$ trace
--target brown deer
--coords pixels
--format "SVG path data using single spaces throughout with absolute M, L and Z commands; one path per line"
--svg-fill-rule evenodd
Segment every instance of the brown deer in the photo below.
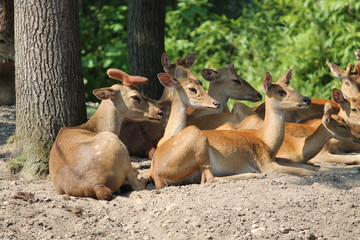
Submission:
M 312 134 L 305 137 L 297 137 L 286 135 L 279 151 L 276 156 L 277 160 L 288 162 L 306 163 L 320 152 L 326 142 L 333 138 L 349 142 L 360 143 L 360 128 L 349 124 L 345 122 L 343 118 L 338 115 L 332 115 L 330 103 L 326 103 L 324 107 L 324 114 L 321 120 L 319 120 L 320 124 L 319 125 Z M 305 123 L 303 127 L 306 127 Z
M 271 75 L 267 73 L 263 83 L 264 90 L 265 88 L 267 109 L 266 122 L 261 129 L 252 131 L 200 130 L 193 126 L 188 127 L 184 129 L 185 123 L 183 116 L 178 116 L 179 118 L 174 121 L 169 121 L 167 128 L 176 129 L 174 132 L 178 134 L 170 138 L 165 138 L 158 147 L 154 155 L 150 171 L 151 176 L 157 188 L 161 188 L 171 184 L 178 184 L 186 182 L 195 182 L 199 181 L 203 183 L 215 180 L 224 179 L 245 179 L 257 177 L 259 172 L 279 172 L 300 175 L 307 175 L 315 173 L 316 171 L 289 166 L 282 166 L 275 162 L 275 156 L 284 134 L 284 119 L 285 109 L 292 109 L 306 107 L 311 103 L 310 99 L 303 96 L 296 92 L 288 85 L 290 81 L 292 72 L 290 71 L 273 84 Z M 185 107 L 185 101 L 180 103 Z
M 203 115 L 208 114 L 214 111 L 215 113 L 220 111 L 225 112 L 227 109 L 227 102 L 228 98 L 232 98 L 244 100 L 257 101 L 261 100 L 261 94 L 259 93 L 244 80 L 239 77 L 236 72 L 233 65 L 229 64 L 225 68 L 217 70 L 209 69 L 202 70 L 203 77 L 210 82 L 209 91 L 209 95 L 220 102 L 220 108 L 215 110 L 199 109 L 195 110 L 194 115 Z M 165 88 L 163 95 L 158 102 L 158 106 L 163 110 L 164 114 L 163 118 L 160 123 L 155 123 L 145 122 L 136 124 L 128 122 L 124 124 L 121 139 L 129 149 L 130 155 L 145 157 L 148 155 L 151 157 L 156 147 L 158 141 L 163 136 L 170 112 L 173 92 L 173 88 Z M 195 79 L 201 83 L 191 71 L 190 68 L 194 63 L 196 58 L 196 53 L 192 53 L 182 60 L 177 60 L 176 64 L 172 64 L 168 55 L 164 53 L 162 56 L 161 62 L 165 71 L 176 78 L 176 74 L 175 69 L 178 67 L 182 68 L 189 78 Z M 142 139 L 136 142 L 133 139 L 134 135 L 139 137 L 135 139 Z
M 254 102 L 260 101 L 262 98 L 261 94 L 257 91 L 245 80 L 240 77 L 237 73 L 235 69 L 233 64 L 229 64 L 222 68 L 217 70 L 211 69 L 203 69 L 201 73 L 204 79 L 210 82 L 208 94 L 215 99 L 220 102 L 220 108 L 216 110 L 197 109 L 188 116 L 188 125 L 193 125 L 197 126 L 197 119 L 205 115 L 229 112 L 227 105 L 229 98 L 237 100 L 245 100 L 249 101 Z M 209 129 L 214 129 L 215 127 L 212 128 L 208 126 Z
M 165 88 L 161 98 L 158 100 L 157 105 L 163 112 L 163 116 L 160 122 L 140 122 L 124 121 L 122 126 L 120 139 L 126 146 L 131 156 L 144 157 L 149 157 L 151 158 L 156 148 L 158 141 L 163 137 L 166 125 L 170 114 L 171 104 L 173 96 L 172 89 Z M 196 57 L 196 53 L 191 53 L 183 59 L 176 61 L 176 64 L 172 64 L 169 56 L 165 52 L 162 56 L 161 61 L 163 67 L 166 72 L 174 76 L 176 67 L 182 68 L 187 74 L 187 76 L 193 79 L 197 79 L 195 75 L 191 72 L 190 67 L 194 64 Z
M 342 70 L 341 68 L 336 65 L 331 63 L 327 63 L 330 69 L 333 76 L 338 78 L 341 82 L 341 90 L 345 97 L 346 98 L 352 97 L 356 97 L 359 94 L 360 90 L 360 59 L 359 61 L 360 50 L 356 50 L 355 53 L 357 60 L 357 61 L 353 70 L 352 69 L 352 65 L 350 62 L 347 66 L 346 70 Z
M 360 154 L 354 154 L 360 152 L 360 144 L 356 143 L 352 143 L 347 141 L 341 141 L 334 139 L 329 140 L 318 155 L 308 162 L 313 164 L 317 162 L 326 162 L 346 164 L 360 164 Z M 341 91 L 335 88 L 333 91 L 333 96 L 334 100 L 338 103 L 340 107 L 340 111 L 338 115 L 345 120 L 347 124 L 355 125 L 360 126 L 360 97 L 345 98 Z M 316 122 L 311 122 L 312 127 L 316 126 Z
M 132 167 L 129 154 L 125 146 L 118 137 L 123 119 L 131 119 L 136 121 L 147 120 L 160 120 L 162 113 L 153 103 L 143 97 L 136 89 L 133 85 L 145 84 L 148 80 L 143 77 L 128 75 L 120 70 L 110 69 L 107 74 L 112 78 L 121 80 L 125 85 L 116 84 L 110 87 L 106 88 L 97 89 L 93 91 L 94 95 L 102 101 L 94 116 L 87 122 L 79 126 L 73 127 L 65 127 L 61 129 L 52 147 L 49 162 L 49 167 L 51 178 L 58 193 L 81 197 L 95 197 L 100 200 L 110 200 L 112 197 L 112 192 L 117 191 L 126 178 L 134 190 L 140 190 L 145 188 L 144 182 L 140 182 L 137 177 L 137 170 Z

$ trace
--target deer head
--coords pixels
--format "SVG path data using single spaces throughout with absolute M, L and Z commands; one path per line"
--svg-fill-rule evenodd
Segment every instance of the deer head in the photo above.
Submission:
M 203 109 L 207 108 L 214 109 L 219 108 L 220 104 L 208 95 L 203 89 L 200 81 L 188 77 L 188 73 L 182 68 L 177 67 L 175 73 L 176 78 L 168 73 L 159 73 L 158 76 L 160 83 L 166 87 L 174 88 L 178 93 L 179 97 L 184 104 L 190 107 L 199 109 Z
M 326 128 L 336 139 L 341 140 L 347 141 L 351 140 L 355 143 L 360 143 L 360 126 L 352 125 L 346 122 L 343 118 L 338 115 L 332 115 L 331 108 L 331 104 L 327 102 L 324 106 L 324 114 L 322 118 L 322 122 L 323 124 Z
M 111 100 L 119 113 L 122 113 L 127 118 L 135 121 L 148 120 L 153 120 L 157 121 L 161 119 L 162 115 L 162 111 L 153 104 L 153 102 L 143 97 L 133 85 L 140 85 L 144 84 L 148 81 L 147 78 L 142 77 L 138 76 L 131 76 L 120 70 L 114 69 L 109 69 L 107 72 L 110 78 L 122 81 L 124 85 L 116 84 L 110 87 L 105 88 L 95 89 L 93 92 L 96 97 L 101 100 Z
M 345 97 L 345 98 L 354 97 L 360 92 L 360 62 L 357 62 L 357 63 L 354 70 L 352 72 L 352 65 L 350 62 L 347 66 L 346 70 L 342 70 L 341 68 L 334 64 L 327 62 L 329 63 L 327 63 L 330 69 L 333 76 L 338 78 L 341 82 L 341 90 Z
M 349 98 L 345 98 L 343 94 L 339 89 L 335 88 L 332 90 L 332 94 L 334 101 L 338 103 L 340 107 L 340 112 L 337 114 L 340 116 L 347 122 L 351 124 L 358 125 L 360 125 L 360 96 L 356 97 Z
M 256 102 L 261 100 L 262 98 L 261 94 L 250 85 L 247 81 L 243 79 L 237 74 L 233 64 L 229 64 L 224 68 L 216 70 L 212 69 L 203 69 L 201 73 L 205 80 L 210 81 L 210 85 L 215 84 L 221 84 L 221 88 L 219 87 L 214 89 L 223 92 L 219 95 L 226 96 L 231 99 L 240 100 L 247 100 L 252 102 Z
M 274 108 L 281 109 L 288 109 L 288 110 L 308 107 L 311 103 L 311 99 L 303 96 L 294 90 L 289 84 L 292 77 L 292 70 L 290 70 L 282 76 L 276 83 L 272 83 L 272 78 L 271 74 L 267 71 L 263 83 L 263 89 L 266 95 L 266 102 L 269 102 Z

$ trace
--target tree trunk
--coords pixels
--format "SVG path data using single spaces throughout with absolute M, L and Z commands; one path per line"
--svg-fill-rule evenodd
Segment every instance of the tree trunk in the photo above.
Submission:
M 163 88 L 158 79 L 157 74 L 164 71 L 161 64 L 161 56 L 164 51 L 165 7 L 165 0 L 129 0 L 128 17 L 128 51 L 131 74 L 144 76 L 149 79 L 149 84 L 139 87 L 139 90 L 145 95 L 154 99 L 159 99 L 163 92 Z
M 52 0 L 43 1 L 31 0 L 15 0 L 15 18 L 16 82 L 16 99 L 17 103 L 15 145 L 18 154 L 26 158 L 22 174 L 27 177 L 37 177 L 46 175 L 48 171 L 48 163 L 49 151 L 60 128 L 64 126 L 78 125 L 86 121 L 86 115 L 84 95 L 84 90 L 81 67 L 79 37 L 78 0 L 64 0 L 60 1 Z

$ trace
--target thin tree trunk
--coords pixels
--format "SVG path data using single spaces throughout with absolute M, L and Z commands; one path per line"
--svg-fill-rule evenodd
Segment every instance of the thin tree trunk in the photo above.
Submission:
M 61 127 L 77 125 L 86 121 L 83 79 L 82 78 L 79 39 L 78 0 L 64 0 L 60 1 L 54 0 L 41 1 L 33 0 L 15 0 L 15 24 L 16 76 L 16 100 L 17 104 L 15 145 L 18 154 L 26 158 L 22 174 L 27 177 L 42 176 L 48 174 L 48 157 L 51 146 L 58 132 Z
M 147 77 L 149 80 L 149 84 L 139 87 L 140 91 L 147 96 L 154 99 L 159 99 L 163 91 L 163 87 L 159 82 L 157 76 L 158 73 L 163 71 L 161 64 L 161 56 L 164 51 L 165 7 L 165 0 L 129 0 L 128 17 L 128 47 L 130 70 L 133 75 L 139 75 Z

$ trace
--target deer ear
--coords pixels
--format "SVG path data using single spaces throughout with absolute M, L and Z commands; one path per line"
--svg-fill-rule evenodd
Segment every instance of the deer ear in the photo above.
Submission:
M 341 69 L 341 68 L 336 65 L 329 62 L 327 62 L 327 64 L 329 67 L 331 72 L 334 77 L 340 78 L 341 75 L 345 74 L 345 71 Z
M 268 72 L 267 71 L 263 81 L 263 85 L 262 86 L 265 93 L 267 92 L 272 83 L 272 77 L 270 73 Z
M 99 88 L 101 89 L 97 89 L 93 90 L 93 94 L 100 100 L 106 100 L 114 97 L 116 93 L 116 91 L 114 89 L 110 88 Z
M 329 123 L 331 118 L 332 113 L 331 104 L 328 102 L 326 102 L 324 106 L 324 113 L 322 118 L 322 122 L 325 124 Z
M 201 73 L 201 74 L 205 80 L 210 81 L 214 81 L 218 78 L 217 77 L 218 72 L 216 70 L 212 69 L 203 69 Z
M 185 66 L 188 68 L 190 68 L 194 63 L 196 59 L 197 55 L 198 54 L 194 52 L 194 53 L 189 54 L 184 60 L 185 60 Z
M 179 82 L 172 76 L 170 74 L 164 73 L 159 73 L 157 76 L 161 84 L 166 87 L 174 87 L 178 86 Z
M 281 82 L 287 85 L 289 85 L 292 77 L 293 72 L 291 68 L 290 70 L 281 77 L 277 82 Z
M 338 89 L 337 88 L 333 88 L 332 93 L 332 94 L 334 101 L 338 103 L 339 104 L 343 103 L 345 100 L 345 99 L 342 92 Z
M 173 64 L 171 64 L 171 61 L 169 56 L 165 53 L 163 53 L 161 59 L 161 63 L 165 72 L 167 72 L 167 73 L 171 71 L 171 68 Z

